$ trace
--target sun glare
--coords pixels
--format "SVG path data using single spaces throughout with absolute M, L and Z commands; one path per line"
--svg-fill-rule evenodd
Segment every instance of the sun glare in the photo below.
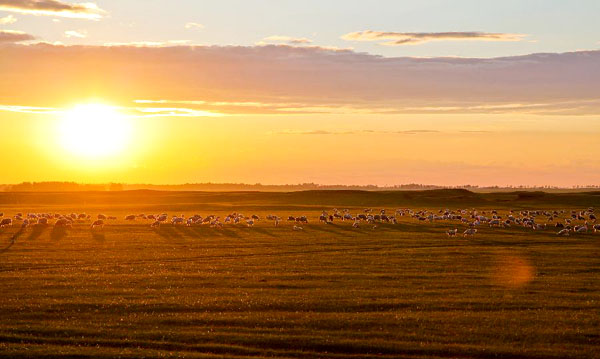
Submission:
M 78 156 L 90 158 L 99 158 L 117 155 L 125 149 L 130 139 L 131 131 L 131 125 L 125 115 L 119 112 L 118 109 L 112 106 L 101 104 L 82 104 L 74 107 L 64 113 L 59 129 L 60 135 L 60 141 L 63 147 L 69 152 Z

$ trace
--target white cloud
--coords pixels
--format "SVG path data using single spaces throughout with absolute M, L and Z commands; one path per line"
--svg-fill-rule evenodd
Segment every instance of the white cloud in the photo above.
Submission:
M 0 43 L 14 43 L 34 40 L 36 38 L 35 37 L 31 35 L 21 31 L 7 30 L 0 30 Z
M 0 25 L 7 25 L 15 23 L 18 20 L 12 15 L 8 15 L 8 16 L 0 18 Z
M 205 27 L 203 24 L 194 22 L 189 22 L 185 24 L 185 28 L 188 29 L 204 29 Z
M 74 88 L 87 88 L 93 76 L 79 76 L 89 69 L 89 64 L 81 58 L 103 58 L 95 65 L 94 74 L 101 75 L 106 95 L 121 94 L 131 99 L 186 101 L 180 104 L 156 103 L 147 107 L 183 107 L 195 110 L 234 114 L 261 114 L 352 113 L 403 114 L 424 113 L 447 114 L 476 113 L 498 113 L 600 115 L 600 51 L 537 54 L 487 59 L 469 58 L 416 58 L 402 57 L 390 58 L 351 51 L 332 51 L 317 47 L 280 45 L 258 46 L 177 46 L 172 42 L 116 44 L 121 47 L 110 52 L 104 46 L 53 46 L 47 45 L 9 46 L 3 49 L 3 56 L 11 59 L 12 67 L 5 69 L 0 66 L 0 77 L 11 77 L 10 96 L 17 99 L 30 98 L 45 98 L 50 90 L 53 96 L 72 96 Z M 31 84 L 55 84 L 52 80 L 57 75 L 71 79 L 67 84 L 36 86 Z M 54 64 L 52 75 L 31 70 L 49 63 Z
M 304 37 L 294 37 L 278 35 L 273 35 L 263 38 L 260 43 L 261 44 L 276 43 L 285 43 L 291 45 L 296 45 L 309 44 L 313 42 L 312 40 Z
M 341 38 L 348 41 L 375 41 L 382 45 L 388 46 L 415 45 L 433 41 L 521 41 L 526 35 L 522 34 L 504 33 L 497 33 L 475 32 L 473 31 L 465 32 L 388 32 L 366 30 L 344 34 Z
M 57 16 L 61 17 L 87 19 L 92 20 L 98 20 L 104 16 L 106 12 L 98 7 L 95 3 L 90 2 L 78 3 L 69 3 L 58 0 L 0 0 L 0 10 L 25 14 L 34 15 Z
M 64 32 L 64 36 L 68 38 L 86 38 L 87 36 L 87 31 L 85 30 L 69 30 Z
M 123 43 L 118 42 L 114 42 L 104 43 L 104 46 L 113 47 L 169 47 L 187 45 L 191 40 L 168 40 L 166 41 L 144 41 L 122 42 Z

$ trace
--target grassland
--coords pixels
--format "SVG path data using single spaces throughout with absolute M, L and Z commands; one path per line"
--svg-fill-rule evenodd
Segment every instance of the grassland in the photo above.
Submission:
M 123 218 L 127 213 L 218 214 L 240 211 L 245 214 L 305 214 L 314 220 L 301 231 L 294 231 L 285 221 L 279 228 L 263 220 L 253 227 L 242 226 L 223 228 L 172 226 L 151 229 L 146 221 L 115 221 L 100 231 L 91 231 L 87 222 L 66 230 L 38 227 L 21 232 L 17 227 L 0 229 L 0 357 L 63 358 L 255 357 L 314 358 L 600 358 L 600 233 L 557 238 L 554 230 L 538 231 L 522 228 L 482 228 L 475 238 L 448 238 L 443 232 L 457 224 L 448 222 L 422 223 L 403 216 L 398 225 L 384 224 L 353 229 L 349 223 L 318 224 L 315 219 L 322 209 L 349 208 L 356 212 L 366 207 L 395 209 L 399 207 L 428 208 L 562 209 L 600 207 L 599 193 L 556 194 L 528 193 L 479 194 L 445 190 L 420 192 L 391 192 L 191 193 L 138 191 L 118 193 L 0 193 L 0 211 L 10 216 L 17 212 L 104 213 Z

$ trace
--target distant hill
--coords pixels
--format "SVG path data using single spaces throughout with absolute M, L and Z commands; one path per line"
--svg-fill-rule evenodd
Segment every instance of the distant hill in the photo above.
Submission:
M 600 192 L 557 193 L 519 191 L 513 192 L 478 193 L 463 189 L 440 189 L 419 191 L 369 191 L 347 190 L 320 190 L 281 192 L 267 192 L 245 191 L 234 192 L 168 191 L 136 190 L 131 191 L 45 192 L 0 192 L 0 207 L 17 206 L 27 208 L 59 205 L 74 208 L 89 206 L 100 208 L 132 207 L 145 208 L 154 208 L 167 211 L 176 210 L 251 208 L 275 210 L 336 207 L 340 208 L 351 207 L 394 208 L 404 207 L 421 208 L 471 208 L 475 207 L 502 208 L 577 208 L 600 207 Z
M 425 184 L 407 184 L 388 186 L 364 185 L 322 185 L 314 183 L 289 184 L 277 185 L 233 183 L 195 183 L 168 185 L 108 183 L 104 184 L 84 184 L 73 182 L 63 182 L 53 181 L 51 182 L 25 182 L 18 184 L 10 184 L 0 185 L 0 191 L 11 192 L 70 192 L 93 191 L 151 190 L 160 191 L 194 191 L 217 192 L 240 191 L 273 192 L 282 192 L 305 191 L 313 190 L 318 191 L 326 190 L 330 191 L 343 190 L 374 191 L 404 191 L 450 189 L 464 189 L 474 192 L 503 192 L 526 191 L 562 192 L 578 192 L 599 190 L 600 186 L 593 186 L 570 188 L 548 187 L 500 187 L 496 186 L 484 187 L 469 185 L 451 187 Z

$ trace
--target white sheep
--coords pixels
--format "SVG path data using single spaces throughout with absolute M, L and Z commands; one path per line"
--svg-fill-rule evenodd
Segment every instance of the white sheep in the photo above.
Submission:
M 477 229 L 473 228 L 469 228 L 463 232 L 463 237 L 472 236 L 474 236 L 476 232 L 477 234 Z
M 456 229 L 451 229 L 446 232 L 446 233 L 449 237 L 453 237 L 454 236 L 458 233 L 458 229 L 454 228 Z
M 95 221 L 91 224 L 91 229 L 101 228 L 101 230 L 104 226 L 104 220 L 100 219 L 99 219 Z
M 569 236 L 569 229 L 565 228 L 563 229 L 561 229 L 558 233 L 557 231 L 557 236 Z

